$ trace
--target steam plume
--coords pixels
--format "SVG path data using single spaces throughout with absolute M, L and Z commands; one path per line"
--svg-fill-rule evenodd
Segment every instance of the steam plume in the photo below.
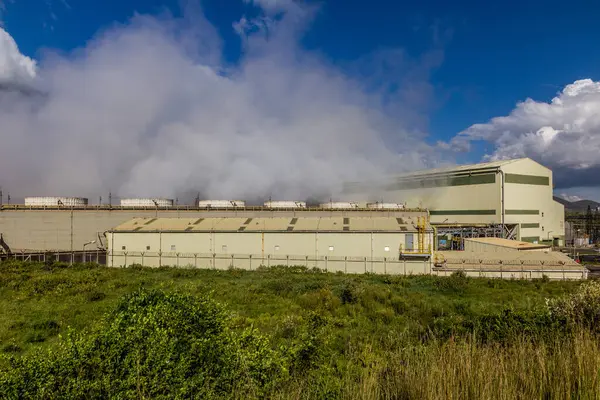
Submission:
M 221 61 L 221 38 L 199 12 L 191 10 L 182 19 L 136 15 L 130 22 L 99 34 L 89 45 L 66 56 L 51 53 L 37 63 L 20 54 L 11 36 L 0 28 L 0 184 L 16 195 L 74 195 L 95 198 L 110 191 L 121 196 L 179 196 L 200 191 L 203 197 L 256 199 L 269 197 L 295 199 L 335 197 L 343 181 L 368 180 L 386 172 L 425 167 L 424 158 L 431 148 L 388 110 L 411 109 L 409 98 L 365 89 L 359 81 L 299 46 L 299 41 L 311 18 L 312 10 L 293 2 L 259 1 L 258 18 L 243 18 L 233 27 L 242 37 L 243 57 L 233 68 Z M 409 74 L 422 77 L 426 85 L 427 74 Z

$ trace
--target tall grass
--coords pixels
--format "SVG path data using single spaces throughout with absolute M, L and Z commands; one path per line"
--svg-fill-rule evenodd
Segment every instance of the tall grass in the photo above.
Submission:
M 505 281 L 467 278 L 458 274 L 449 278 L 428 277 L 348 276 L 297 269 L 275 268 L 257 272 L 172 269 L 111 269 L 88 265 L 71 267 L 33 264 L 0 264 L 0 398 L 175 398 L 376 399 L 600 399 L 600 282 Z

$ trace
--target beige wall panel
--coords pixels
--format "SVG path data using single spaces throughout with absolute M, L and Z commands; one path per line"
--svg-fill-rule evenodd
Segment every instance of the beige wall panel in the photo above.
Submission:
M 551 176 L 551 170 L 539 164 L 532 160 L 528 159 L 521 160 L 506 164 L 500 168 L 506 173 L 519 174 L 525 175 L 546 176 Z
M 156 216 L 161 217 L 182 218 L 235 217 L 252 218 L 262 216 L 291 217 L 300 216 L 317 217 L 336 216 L 359 216 L 363 217 L 376 216 L 381 217 L 385 216 L 400 217 L 408 219 L 426 215 L 422 212 L 390 211 L 255 211 L 193 211 L 175 210 L 167 211 L 143 210 L 122 211 L 118 210 L 73 210 L 73 250 L 81 250 L 84 243 L 98 239 L 98 234 L 109 230 L 136 217 L 152 218 Z M 26 211 L 2 210 L 0 214 L 0 231 L 11 248 L 15 250 L 71 250 L 71 210 L 48 210 L 44 211 L 30 210 Z

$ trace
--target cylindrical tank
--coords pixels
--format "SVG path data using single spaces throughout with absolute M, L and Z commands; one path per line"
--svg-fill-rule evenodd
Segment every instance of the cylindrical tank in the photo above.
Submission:
M 284 209 L 301 208 L 305 208 L 307 207 L 306 202 L 300 201 L 268 201 L 264 203 L 264 207 L 268 208 L 277 209 L 281 209 L 286 208 Z
M 47 197 L 26 197 L 24 200 L 26 206 L 65 206 L 70 207 L 81 206 L 85 206 L 89 203 L 87 198 L 71 197 L 55 197 L 49 196 Z
M 320 207 L 326 209 L 354 209 L 359 208 L 359 207 L 358 203 L 352 202 L 327 202 L 329 203 L 324 203 L 320 204 Z
M 367 203 L 367 208 L 372 209 L 403 209 L 405 208 L 404 204 L 398 203 L 383 203 L 377 202 L 375 203 Z
M 120 200 L 120 205 L 123 207 L 173 207 L 174 203 L 173 199 L 153 198 L 125 198 Z
M 246 206 L 245 201 L 239 200 L 200 200 L 198 204 L 198 208 L 243 208 Z

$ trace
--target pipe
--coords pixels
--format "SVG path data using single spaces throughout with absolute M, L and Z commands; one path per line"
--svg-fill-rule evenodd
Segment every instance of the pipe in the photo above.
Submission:
M 505 197 L 504 193 L 505 179 L 505 175 L 503 171 L 499 168 L 497 170 L 501 175 L 501 216 L 502 234 L 502 238 L 505 238 Z

